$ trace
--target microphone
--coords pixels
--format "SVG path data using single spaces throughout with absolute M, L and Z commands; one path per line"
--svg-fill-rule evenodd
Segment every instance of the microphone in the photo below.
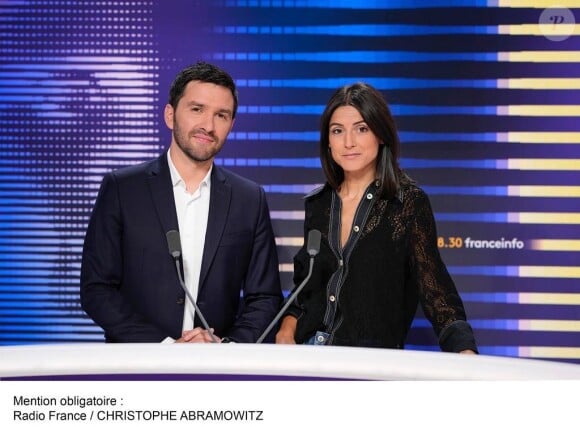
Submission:
M 321 235 L 320 231 L 314 229 L 309 231 L 307 238 L 307 252 L 310 256 L 309 269 L 308 273 L 306 277 L 290 296 L 287 301 L 271 323 L 268 326 L 256 342 L 258 344 L 262 343 L 271 330 L 277 323 L 304 287 L 309 280 L 312 274 L 314 262 L 314 257 L 320 252 Z
M 307 239 L 307 251 L 311 258 L 312 258 L 318 254 L 320 250 L 321 239 L 321 235 L 320 231 L 314 229 L 309 232 Z
M 204 328 L 210 335 L 212 342 L 217 343 L 218 341 L 215 336 L 211 331 L 209 326 L 206 320 L 191 294 L 185 285 L 181 272 L 180 262 L 181 252 L 181 245 L 179 232 L 176 230 L 171 230 L 166 233 L 166 238 L 170 255 L 171 255 L 175 262 L 176 267 L 180 284 L 186 295 L 189 301 L 193 306 L 195 312 L 200 319 Z

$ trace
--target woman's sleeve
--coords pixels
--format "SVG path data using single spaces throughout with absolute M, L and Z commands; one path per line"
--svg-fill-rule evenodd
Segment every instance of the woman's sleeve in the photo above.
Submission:
M 477 352 L 477 348 L 471 327 L 467 322 L 464 306 L 453 281 L 440 255 L 437 245 L 437 232 L 433 212 L 427 195 L 421 190 L 417 188 L 417 192 L 410 196 L 413 211 L 409 217 L 411 221 L 410 267 L 411 279 L 417 287 L 420 302 L 426 316 L 431 323 L 439 339 L 439 345 L 443 351 L 454 352 L 470 349 Z

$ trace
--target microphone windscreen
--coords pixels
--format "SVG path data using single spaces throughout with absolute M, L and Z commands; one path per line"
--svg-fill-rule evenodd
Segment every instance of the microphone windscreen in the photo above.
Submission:
M 317 255 L 320 250 L 321 236 L 321 232 L 315 229 L 314 229 L 310 231 L 309 231 L 307 239 L 308 239 L 307 244 L 307 251 L 310 256 L 314 256 Z
M 166 236 L 169 252 L 173 258 L 178 258 L 181 254 L 181 249 L 180 236 L 178 230 L 171 230 L 166 233 Z

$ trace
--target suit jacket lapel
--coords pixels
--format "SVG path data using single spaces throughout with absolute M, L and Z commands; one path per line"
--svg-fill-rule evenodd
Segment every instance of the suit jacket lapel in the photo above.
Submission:
M 226 178 L 218 167 L 214 165 L 211 178 L 211 189 L 209 213 L 200 276 L 199 289 L 203 288 L 204 283 L 220 242 L 228 218 L 231 196 L 231 185 L 226 182 Z
M 149 185 L 154 206 L 164 232 L 164 234 L 171 230 L 178 230 L 178 223 L 174 197 L 172 189 L 171 177 L 167 159 L 167 151 L 165 151 L 158 159 L 152 162 L 149 171 Z

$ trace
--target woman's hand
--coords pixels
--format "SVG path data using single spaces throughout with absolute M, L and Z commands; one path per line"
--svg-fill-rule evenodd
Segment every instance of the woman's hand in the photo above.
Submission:
M 294 337 L 296 331 L 297 319 L 292 316 L 286 316 L 283 320 L 280 328 L 276 335 L 276 339 L 275 340 L 276 344 L 296 344 Z

